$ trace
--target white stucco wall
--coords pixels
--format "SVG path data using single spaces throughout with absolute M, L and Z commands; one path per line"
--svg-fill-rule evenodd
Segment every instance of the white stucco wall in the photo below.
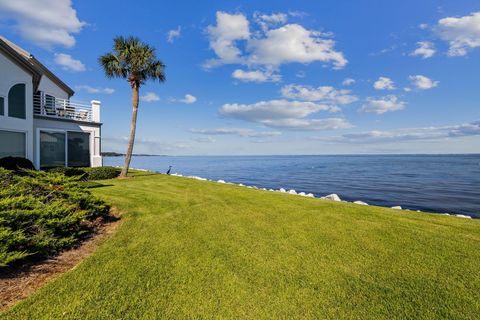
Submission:
M 0 117 L 0 130 L 24 132 L 26 135 L 26 142 L 27 158 L 33 161 L 34 155 L 33 148 L 33 94 L 32 75 L 27 72 L 16 64 L 1 52 L 0 53 L 0 96 L 4 97 L 5 105 L 5 115 Z M 26 86 L 26 119 L 21 119 L 8 117 L 8 93 L 11 87 L 18 83 L 24 83 Z
M 75 131 L 90 132 L 90 143 L 91 165 L 95 167 L 102 166 L 101 147 L 101 129 L 99 124 L 95 124 L 79 123 L 70 121 L 54 120 L 38 118 L 35 118 L 33 122 L 35 144 L 34 159 L 34 163 L 37 168 L 40 166 L 39 151 L 39 132 L 42 130 L 71 131 Z
M 38 90 L 46 93 L 57 98 L 65 99 L 69 99 L 68 93 L 63 90 L 47 77 L 46 76 L 42 76 L 40 81 Z

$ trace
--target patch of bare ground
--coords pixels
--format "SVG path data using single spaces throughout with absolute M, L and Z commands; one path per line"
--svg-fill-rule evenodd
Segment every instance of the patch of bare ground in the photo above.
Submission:
M 89 238 L 82 242 L 78 247 L 68 250 L 62 252 L 58 255 L 48 260 L 27 264 L 10 271 L 0 273 L 0 312 L 4 311 L 18 302 L 26 298 L 46 284 L 64 273 L 73 269 L 94 252 L 98 245 L 116 231 L 121 222 L 118 213 L 112 210 L 112 220 L 98 226 L 95 233 Z

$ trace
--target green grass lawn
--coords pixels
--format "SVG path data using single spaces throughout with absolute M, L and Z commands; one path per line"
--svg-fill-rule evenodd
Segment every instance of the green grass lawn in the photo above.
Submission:
M 131 179 L 101 182 L 107 186 L 92 190 L 124 212 L 123 222 L 115 235 L 101 244 L 95 253 L 76 268 L 54 281 L 3 315 L 3 319 L 190 319 L 194 318 L 301 319 L 479 319 L 480 312 L 480 221 L 438 215 L 340 203 L 181 178 L 142 173 Z

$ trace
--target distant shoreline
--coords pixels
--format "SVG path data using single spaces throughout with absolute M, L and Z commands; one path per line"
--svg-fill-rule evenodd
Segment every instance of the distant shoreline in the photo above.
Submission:
M 121 157 L 126 155 L 122 153 L 112 152 L 103 152 L 100 154 L 104 157 Z M 131 156 L 149 156 L 162 157 L 167 155 L 148 154 L 134 154 Z

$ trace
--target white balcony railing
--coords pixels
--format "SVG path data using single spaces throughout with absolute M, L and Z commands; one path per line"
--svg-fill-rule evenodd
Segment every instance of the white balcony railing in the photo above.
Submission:
M 49 117 L 91 122 L 95 121 L 92 110 L 92 105 L 79 103 L 68 100 L 55 97 L 42 92 L 34 95 L 33 100 L 34 114 Z

